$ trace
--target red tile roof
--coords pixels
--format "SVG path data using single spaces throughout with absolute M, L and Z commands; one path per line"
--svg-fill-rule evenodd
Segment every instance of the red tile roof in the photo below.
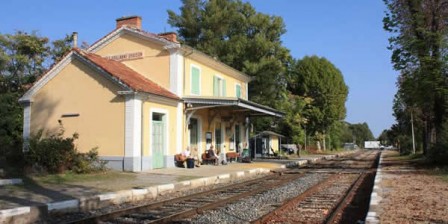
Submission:
M 86 52 L 76 48 L 72 50 L 92 62 L 99 67 L 131 88 L 135 91 L 148 93 L 169 98 L 179 100 L 180 98 L 176 95 L 153 81 L 150 80 L 128 67 L 124 64 L 118 61 L 107 59 L 95 54 Z

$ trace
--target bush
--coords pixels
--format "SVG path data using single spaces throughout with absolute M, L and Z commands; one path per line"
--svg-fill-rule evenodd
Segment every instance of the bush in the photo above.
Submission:
M 99 159 L 98 154 L 97 147 L 92 149 L 88 152 L 86 153 L 77 153 L 75 158 L 74 159 L 74 163 L 72 169 L 75 173 L 87 173 L 106 170 L 106 162 Z
M 37 134 L 32 136 L 29 140 L 28 145 L 28 151 L 25 152 L 25 159 L 26 163 L 33 171 L 37 172 L 60 173 L 64 172 L 66 170 L 71 170 L 77 173 L 87 173 L 105 169 L 105 162 L 99 160 L 97 149 L 93 149 L 86 153 L 78 153 L 74 141 L 79 137 L 77 133 L 73 134 L 72 137 L 63 138 L 63 131 L 45 138 L 43 137 L 43 130 L 40 130 Z

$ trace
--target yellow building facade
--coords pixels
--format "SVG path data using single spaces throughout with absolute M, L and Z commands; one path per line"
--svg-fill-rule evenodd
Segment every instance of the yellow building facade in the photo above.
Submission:
M 177 40 L 174 33 L 153 34 L 141 30 L 141 18 L 136 16 L 117 18 L 117 27 L 86 50 L 74 49 L 56 64 L 31 87 L 20 100 L 24 107 L 24 140 L 40 130 L 49 133 L 53 133 L 63 128 L 66 137 L 78 132 L 80 138 L 76 143 L 79 151 L 85 152 L 98 146 L 100 158 L 106 161 L 111 168 L 128 171 L 141 171 L 174 166 L 174 155 L 188 147 L 197 148 L 201 154 L 212 145 L 224 152 L 237 150 L 244 142 L 248 142 L 251 116 L 271 116 L 282 117 L 283 113 L 248 100 L 248 84 L 252 78 L 190 47 L 181 45 Z

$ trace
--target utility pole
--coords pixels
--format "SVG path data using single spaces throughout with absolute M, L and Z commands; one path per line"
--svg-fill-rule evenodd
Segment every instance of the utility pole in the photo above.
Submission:
M 415 148 L 415 141 L 414 132 L 413 117 L 413 112 L 411 109 L 411 120 L 412 136 L 413 152 L 414 155 L 416 153 Z

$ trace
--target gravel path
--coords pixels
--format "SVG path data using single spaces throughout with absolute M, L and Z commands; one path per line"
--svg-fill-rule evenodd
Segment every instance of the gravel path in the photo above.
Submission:
M 245 198 L 236 203 L 231 204 L 221 209 L 208 211 L 201 215 L 194 217 L 190 220 L 183 220 L 184 222 L 197 223 L 248 223 L 252 220 L 254 220 L 273 210 L 280 205 L 286 200 L 299 195 L 315 184 L 329 177 L 329 174 L 308 174 L 303 177 L 282 187 L 271 190 L 249 198 Z
M 393 157 L 398 156 L 398 152 L 387 152 L 383 159 L 383 179 L 380 185 L 383 194 L 379 195 L 384 199 L 379 203 L 382 211 L 379 215 L 381 223 L 448 223 L 448 182 L 435 175 L 431 170 L 415 168 L 412 164 L 406 161 L 401 161 L 393 160 Z

